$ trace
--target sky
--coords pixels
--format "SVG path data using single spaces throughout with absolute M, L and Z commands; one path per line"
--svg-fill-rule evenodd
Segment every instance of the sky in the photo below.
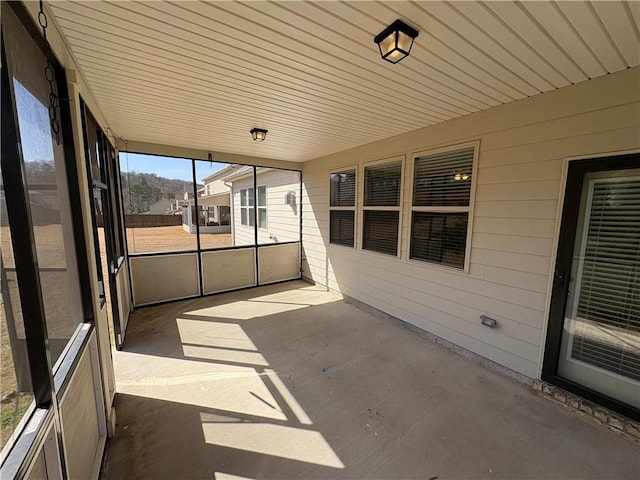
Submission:
M 120 163 L 122 172 L 135 171 L 141 173 L 154 173 L 159 176 L 171 179 L 178 179 L 188 181 L 192 181 L 192 165 L 190 159 L 131 153 L 120 151 Z M 202 179 L 225 167 L 229 164 L 216 162 L 200 161 L 196 161 L 196 172 L 197 182 L 201 183 Z

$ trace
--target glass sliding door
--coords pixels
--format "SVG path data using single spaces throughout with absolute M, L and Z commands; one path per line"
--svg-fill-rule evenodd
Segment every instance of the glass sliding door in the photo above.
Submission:
M 575 242 L 565 317 L 565 324 L 559 366 L 560 375 L 636 407 L 640 407 L 640 169 L 624 171 L 592 173 L 585 175 Z

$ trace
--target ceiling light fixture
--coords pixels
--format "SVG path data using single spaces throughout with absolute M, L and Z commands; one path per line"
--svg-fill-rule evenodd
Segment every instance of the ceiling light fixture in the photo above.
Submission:
M 253 128 L 250 132 L 254 141 L 256 141 L 263 142 L 266 138 L 266 136 L 268 132 L 268 130 L 261 129 L 257 128 Z
M 378 46 L 383 59 L 391 63 L 396 64 L 404 58 L 409 55 L 415 38 L 420 34 L 417 30 L 398 19 L 388 26 L 382 32 L 375 36 L 374 41 Z

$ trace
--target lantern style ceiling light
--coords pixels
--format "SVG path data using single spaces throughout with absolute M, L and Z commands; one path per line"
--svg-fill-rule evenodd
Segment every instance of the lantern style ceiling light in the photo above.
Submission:
M 253 128 L 250 132 L 254 141 L 263 142 L 266 138 L 266 136 L 268 132 L 268 130 L 261 129 L 257 128 Z
M 374 38 L 374 42 L 378 45 L 382 59 L 394 64 L 397 63 L 410 54 L 414 39 L 419 35 L 419 32 L 402 21 L 398 19 L 386 28 Z

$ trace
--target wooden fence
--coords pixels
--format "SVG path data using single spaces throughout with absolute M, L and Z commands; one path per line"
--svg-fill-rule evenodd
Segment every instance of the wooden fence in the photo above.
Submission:
M 163 226 L 177 226 L 182 225 L 182 215 L 143 214 L 132 214 L 130 215 L 125 215 L 125 224 L 126 228 L 162 227 Z M 96 215 L 97 227 L 103 227 L 103 219 L 102 215 Z

